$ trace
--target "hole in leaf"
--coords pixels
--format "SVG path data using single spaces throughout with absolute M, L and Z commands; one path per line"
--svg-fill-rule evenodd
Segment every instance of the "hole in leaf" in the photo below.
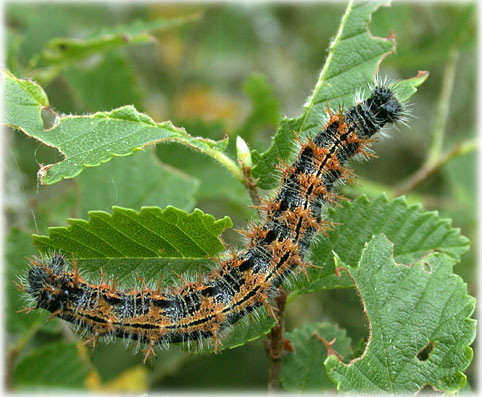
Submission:
M 432 268 L 431 264 L 427 262 L 423 262 L 422 265 L 422 269 L 425 273 L 430 274 L 432 273 Z
M 59 120 L 59 117 L 57 113 L 56 113 L 51 109 L 47 107 L 48 108 L 43 108 L 41 111 L 41 116 L 43 123 L 44 130 L 49 130 L 55 127 Z
M 429 384 L 426 384 L 420 389 L 419 393 L 425 396 L 429 395 L 438 396 L 443 394 L 440 392 L 436 392 L 433 387 L 433 386 Z
M 350 289 L 339 289 L 324 291 L 322 298 L 322 308 L 323 316 L 330 317 L 326 321 L 337 323 L 340 328 L 346 329 L 347 335 L 352 341 L 351 345 L 354 355 L 351 359 L 362 355 L 369 337 L 369 324 L 367 318 L 363 312 L 363 308 L 359 297 L 355 289 Z
M 429 357 L 435 346 L 433 342 L 431 341 L 429 341 L 417 354 L 417 356 L 416 356 L 419 361 L 424 361 L 428 360 Z

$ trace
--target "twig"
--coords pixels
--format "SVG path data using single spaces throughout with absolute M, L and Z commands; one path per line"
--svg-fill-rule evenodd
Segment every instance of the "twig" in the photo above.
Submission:
M 246 187 L 251 198 L 252 202 L 254 206 L 259 206 L 261 203 L 261 199 L 259 195 L 256 183 L 251 174 L 251 168 L 242 166 L 242 170 L 244 175 L 244 184 Z M 259 215 L 259 211 L 258 209 L 258 213 Z
M 469 140 L 456 145 L 448 152 L 444 155 L 440 157 L 433 163 L 427 163 L 414 174 L 404 183 L 403 183 L 399 189 L 395 191 L 395 196 L 407 194 L 413 191 L 433 175 L 437 173 L 447 164 L 454 159 L 475 150 L 477 147 L 477 140 Z
M 280 380 L 280 375 L 282 366 L 284 346 L 284 311 L 287 293 L 282 287 L 279 287 L 279 295 L 275 300 L 278 316 L 278 324 L 272 328 L 270 335 L 270 341 L 265 346 L 269 361 L 269 368 L 268 391 L 271 393 L 279 390 Z
M 215 149 L 209 148 L 204 149 L 204 153 L 216 160 L 224 166 L 236 179 L 242 183 L 245 183 L 243 173 L 241 169 L 237 166 L 235 162 L 226 155 L 220 151 Z
M 336 341 L 336 338 L 334 338 L 330 341 L 329 342 L 324 338 L 320 335 L 319 335 L 317 331 L 315 331 L 311 334 L 314 336 L 323 344 L 326 349 L 327 353 L 328 356 L 332 355 L 336 356 L 342 363 L 344 361 L 342 356 L 334 350 L 333 351 L 332 347 Z

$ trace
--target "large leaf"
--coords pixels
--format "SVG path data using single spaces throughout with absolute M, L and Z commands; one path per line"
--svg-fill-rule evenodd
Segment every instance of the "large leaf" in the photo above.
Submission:
M 89 221 L 78 219 L 69 219 L 70 227 L 49 227 L 49 236 L 32 235 L 34 243 L 41 253 L 62 252 L 69 258 L 73 255 L 82 270 L 88 273 L 97 272 L 101 266 L 104 273 L 110 276 L 116 275 L 120 281 L 138 273 L 144 277 L 148 283 L 158 281 L 160 273 L 168 276 L 172 269 L 179 274 L 189 269 L 198 271 L 200 266 L 207 267 L 212 262 L 205 258 L 215 256 L 225 248 L 218 236 L 225 229 L 233 224 L 228 217 L 218 220 L 198 209 L 190 214 L 173 207 L 167 207 L 164 211 L 156 207 L 145 207 L 139 212 L 129 209 L 114 207 L 112 214 L 100 211 L 89 211 Z
M 312 94 L 308 99 L 304 107 L 304 111 L 300 117 L 293 119 L 284 118 L 281 122 L 277 132 L 269 149 L 261 155 L 253 151 L 253 160 L 257 163 L 253 170 L 253 175 L 258 178 L 258 186 L 264 189 L 272 188 L 277 185 L 278 176 L 273 173 L 274 165 L 280 160 L 285 161 L 293 157 L 294 130 L 300 137 L 315 134 L 320 131 L 325 122 L 323 118 L 327 103 L 333 107 L 340 105 L 351 105 L 353 101 L 353 95 L 357 89 L 367 88 L 367 83 L 373 82 L 373 78 L 383 57 L 394 51 L 394 40 L 386 39 L 371 36 L 367 27 L 373 13 L 382 3 L 386 5 L 387 1 L 349 2 L 338 31 L 330 46 L 327 58 Z
M 78 347 L 72 343 L 62 343 L 58 342 L 44 346 L 33 351 L 21 359 L 15 368 L 14 379 L 15 388 L 28 389 L 40 388 L 51 389 L 81 389 L 85 387 L 85 380 L 88 372 L 85 364 L 81 359 Z
M 97 166 L 108 161 L 114 156 L 127 156 L 150 145 L 162 142 L 177 142 L 208 154 L 223 150 L 226 146 L 227 140 L 217 142 L 207 139 L 189 136 L 184 129 L 175 127 L 170 121 L 156 123 L 147 115 L 137 112 L 133 106 L 126 106 L 107 112 L 99 112 L 91 115 L 75 116 L 64 115 L 57 117 L 55 126 L 46 130 L 41 116 L 42 110 L 48 108 L 48 99 L 42 88 L 32 81 L 19 79 L 4 70 L 5 102 L 5 118 L 6 124 L 17 129 L 47 145 L 55 147 L 65 156 L 64 160 L 54 164 L 45 165 L 39 171 L 38 176 L 41 184 L 53 184 L 64 178 L 74 178 L 86 167 Z
M 475 338 L 476 324 L 470 317 L 475 307 L 475 299 L 467 294 L 467 288 L 462 279 L 451 271 L 455 260 L 442 252 L 431 252 L 423 258 L 409 265 L 395 263 L 393 255 L 393 244 L 382 235 L 378 235 L 366 246 L 357 269 L 346 265 L 346 270 L 350 275 L 360 295 L 369 323 L 370 333 L 365 352 L 348 364 L 343 363 L 333 356 L 328 357 L 325 363 L 330 378 L 336 382 L 339 391 L 364 393 L 385 392 L 393 393 L 402 392 L 415 393 L 428 384 L 441 391 L 454 392 L 464 386 L 466 378 L 462 371 L 466 369 L 472 360 L 473 352 L 469 346 Z
M 328 355 L 327 346 L 322 342 L 329 343 L 335 341 L 330 347 L 330 353 L 335 353 L 340 355 L 346 362 L 352 355 L 350 344 L 351 340 L 346 334 L 346 330 L 338 328 L 338 326 L 328 323 L 320 323 L 316 322 L 311 324 L 287 333 L 286 335 L 295 351 L 291 353 L 287 353 L 284 359 L 280 380 L 284 388 L 291 392 L 315 391 L 319 392 L 328 390 L 334 387 L 333 383 L 327 376 L 323 364 Z M 319 337 L 323 338 L 323 342 L 318 339 Z
M 321 236 L 318 242 L 312 245 L 311 262 L 315 265 L 323 268 L 309 268 L 309 282 L 304 278 L 292 281 L 297 292 L 304 293 L 329 288 L 348 287 L 352 285 L 349 279 L 346 275 L 339 277 L 335 275 L 335 269 L 332 252 L 336 252 L 344 263 L 355 266 L 358 262 L 365 243 L 375 234 L 384 233 L 394 244 L 394 253 L 396 262 L 412 263 L 425 255 L 428 251 L 437 250 L 453 258 L 455 263 L 459 261 L 461 255 L 468 251 L 469 245 L 468 239 L 461 235 L 459 229 L 452 228 L 450 219 L 441 219 L 436 212 L 424 212 L 420 204 L 408 205 L 403 197 L 390 201 L 383 195 L 371 201 L 364 196 L 358 198 L 351 202 L 344 201 L 339 208 L 330 208 L 327 217 L 337 225 L 329 232 L 328 237 Z
M 138 20 L 132 22 L 127 25 L 121 25 L 105 28 L 93 33 L 88 37 L 84 39 L 62 38 L 57 38 L 50 40 L 40 54 L 32 59 L 32 67 L 41 67 L 66 64 L 82 59 L 96 53 L 132 44 L 146 43 L 150 43 L 156 40 L 152 33 L 158 32 L 164 30 L 195 20 L 199 19 L 199 14 L 170 19 L 160 18 L 156 20 L 146 22 Z

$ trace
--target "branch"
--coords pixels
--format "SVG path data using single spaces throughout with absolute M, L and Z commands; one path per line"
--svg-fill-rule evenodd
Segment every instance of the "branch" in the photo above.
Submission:
M 271 393 L 279 390 L 280 382 L 280 375 L 282 366 L 284 347 L 284 311 L 287 295 L 285 290 L 280 286 L 279 291 L 280 295 L 275 300 L 278 317 L 278 324 L 271 329 L 270 340 L 265 346 L 269 361 L 269 368 L 268 391 Z

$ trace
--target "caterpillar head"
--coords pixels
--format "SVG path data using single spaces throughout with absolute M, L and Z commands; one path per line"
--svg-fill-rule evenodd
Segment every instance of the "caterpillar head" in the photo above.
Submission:
M 370 98 L 368 98 L 367 103 L 370 109 L 377 109 L 376 119 L 380 124 L 393 123 L 400 119 L 404 110 L 402 106 L 395 96 L 392 90 L 384 86 L 379 86 L 374 89 Z
M 26 290 L 33 298 L 37 303 L 37 307 L 45 309 L 49 311 L 54 312 L 62 308 L 66 299 L 69 295 L 69 291 L 65 286 L 65 280 L 63 280 L 62 271 L 65 265 L 65 258 L 61 255 L 55 255 L 47 261 L 32 261 L 34 266 L 29 270 L 27 279 L 28 287 Z

